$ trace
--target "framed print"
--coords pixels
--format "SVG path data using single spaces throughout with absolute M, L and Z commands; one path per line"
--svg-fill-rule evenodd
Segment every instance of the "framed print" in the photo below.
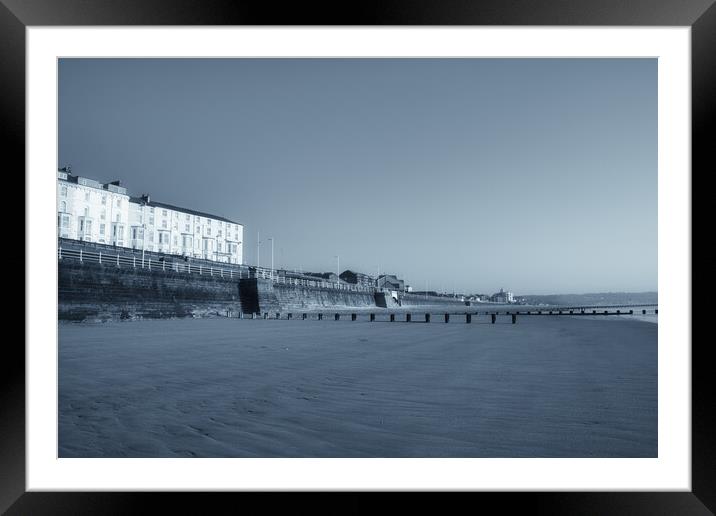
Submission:
M 309 9 L 268 12 L 243 3 L 183 7 L 167 1 L 129 9 L 118 4 L 7 2 L 2 3 L 5 141 L 25 173 L 25 347 L 4 363 L 1 507 L 10 514 L 130 512 L 157 495 L 138 491 L 351 491 L 343 503 L 349 511 L 372 505 L 371 491 L 458 491 L 494 497 L 506 507 L 539 506 L 542 513 L 702 513 L 713 509 L 713 426 L 705 344 L 692 336 L 691 235 L 691 168 L 705 168 L 713 103 L 713 51 L 716 11 L 710 2 L 664 3 L 658 10 L 606 2 L 555 10 L 554 5 L 391 4 L 346 15 Z

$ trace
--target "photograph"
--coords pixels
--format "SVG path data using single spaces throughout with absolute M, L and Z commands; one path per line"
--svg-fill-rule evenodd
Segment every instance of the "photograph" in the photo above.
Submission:
M 56 182 L 57 304 L 57 454 L 63 458 L 659 458 L 658 189 L 659 58 L 653 57 L 238 57 L 234 58 L 64 57 L 57 58 L 57 169 L 42 171 Z

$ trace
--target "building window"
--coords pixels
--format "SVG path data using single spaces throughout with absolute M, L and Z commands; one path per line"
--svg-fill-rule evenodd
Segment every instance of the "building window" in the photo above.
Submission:
M 121 215 L 122 214 L 118 213 L 116 215 L 116 222 L 121 222 Z
M 66 201 L 61 201 L 60 206 L 60 211 L 62 212 L 66 212 L 67 210 L 67 205 Z
M 188 214 L 185 215 L 185 220 L 188 221 L 190 221 L 190 215 Z
M 61 189 L 61 196 L 66 197 L 67 195 L 67 188 L 66 186 L 62 186 Z
M 102 205 L 106 205 L 107 196 L 106 195 L 102 195 L 101 200 Z
M 91 193 L 87 192 L 85 194 L 85 201 L 90 201 L 90 194 Z
M 173 245 L 176 247 L 178 244 L 178 237 L 175 235 L 173 238 Z
M 162 220 L 162 228 L 166 229 L 167 227 L 167 222 L 166 220 Z
M 99 231 L 100 235 L 104 236 L 105 234 L 105 224 L 100 224 L 99 229 Z
M 86 207 L 84 209 L 84 216 L 87 217 L 89 216 L 89 209 L 90 208 Z
M 211 228 L 209 225 L 207 228 L 207 235 L 209 235 L 210 237 L 211 233 Z
M 154 219 L 153 215 L 150 215 L 149 220 L 149 224 L 153 226 L 154 224 Z
M 165 210 L 162 210 L 162 214 L 165 218 L 167 215 L 167 210 L 163 209 Z
M 101 216 L 101 220 L 105 220 L 106 218 L 106 210 L 103 209 L 100 216 Z
M 117 199 L 116 206 L 119 208 L 121 208 L 121 199 Z

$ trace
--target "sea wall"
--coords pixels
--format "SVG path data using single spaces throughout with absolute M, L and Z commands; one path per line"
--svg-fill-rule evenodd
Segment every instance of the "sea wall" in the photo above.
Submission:
M 208 275 L 191 274 L 135 268 L 121 268 L 113 265 L 62 260 L 58 264 L 58 319 L 63 320 L 92 320 L 178 317 L 195 317 L 216 315 L 239 314 L 241 306 L 238 280 Z
M 252 313 L 366 309 L 372 308 L 394 309 L 420 307 L 464 307 L 465 303 L 452 298 L 403 294 L 399 304 L 387 294 L 276 283 L 263 279 L 240 279 L 219 275 L 176 272 L 170 268 L 166 270 L 127 266 L 118 267 L 112 262 L 103 264 L 95 262 L 63 259 L 58 262 L 58 319 L 72 321 L 149 318 L 227 316 Z
M 264 313 L 268 312 L 309 311 L 328 309 L 338 310 L 356 308 L 376 307 L 373 292 L 357 292 L 345 290 L 290 285 L 273 283 L 269 280 L 257 279 L 245 279 L 240 281 L 240 288 L 244 313 Z

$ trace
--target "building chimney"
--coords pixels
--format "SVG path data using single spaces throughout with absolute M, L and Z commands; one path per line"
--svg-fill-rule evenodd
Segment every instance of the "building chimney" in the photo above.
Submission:
M 150 201 L 150 195 L 148 194 L 142 194 L 141 197 L 142 201 L 146 204 L 148 204 Z

